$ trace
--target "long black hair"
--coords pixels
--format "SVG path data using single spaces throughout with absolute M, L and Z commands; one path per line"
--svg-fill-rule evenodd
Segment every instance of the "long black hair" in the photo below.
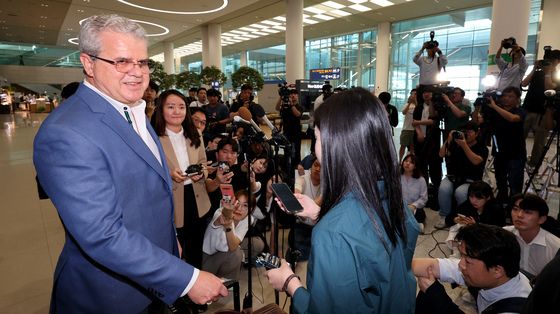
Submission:
M 154 113 L 155 117 L 155 121 L 154 126 L 155 131 L 158 136 L 166 136 L 166 124 L 165 120 L 163 116 L 163 112 L 165 101 L 170 95 L 174 95 L 179 97 L 185 102 L 186 108 L 186 114 L 185 118 L 182 123 L 184 136 L 191 141 L 191 146 L 198 148 L 202 143 L 200 134 L 194 124 L 190 113 L 186 97 L 180 92 L 173 89 L 164 91 L 158 98 L 159 100 L 159 104 L 156 108 Z
M 355 88 L 333 95 L 314 112 L 315 125 L 320 130 L 321 140 L 321 172 L 323 203 L 318 217 L 322 217 L 346 195 L 351 192 L 362 204 L 375 227 L 376 232 L 383 238 L 379 226 L 373 216 L 377 216 L 382 223 L 385 232 L 394 246 L 397 242 L 399 236 L 403 241 L 406 237 L 405 218 L 397 154 L 392 140 L 391 130 L 385 109 L 379 99 L 363 88 Z M 388 201 L 388 212 L 384 210 L 382 203 L 383 195 Z M 379 180 L 384 182 L 384 191 L 380 191 L 378 185 Z

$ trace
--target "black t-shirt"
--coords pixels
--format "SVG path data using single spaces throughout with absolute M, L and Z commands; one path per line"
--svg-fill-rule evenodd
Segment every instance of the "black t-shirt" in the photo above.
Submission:
M 526 114 L 524 109 L 516 107 L 510 110 L 510 113 L 521 116 L 521 120 L 518 122 L 510 122 L 505 119 L 496 113 L 496 117 L 493 124 L 492 149 L 492 156 L 501 156 L 510 160 L 517 159 L 522 159 L 526 158 L 526 146 L 524 137 L 523 126 Z
M 303 108 L 299 104 L 295 104 L 296 108 L 300 113 L 299 117 L 294 116 L 291 106 L 282 106 L 280 112 L 283 124 L 282 129 L 285 135 L 290 141 L 294 141 L 301 138 L 301 113 L 303 113 Z
M 483 161 L 478 165 L 472 164 L 462 148 L 454 142 L 449 143 L 449 155 L 447 167 L 449 172 L 447 173 L 455 176 L 461 180 L 473 180 L 471 181 L 481 180 L 483 175 L 485 165 L 488 155 L 488 149 L 484 143 L 478 142 L 473 145 L 470 149 L 475 154 L 482 157 Z

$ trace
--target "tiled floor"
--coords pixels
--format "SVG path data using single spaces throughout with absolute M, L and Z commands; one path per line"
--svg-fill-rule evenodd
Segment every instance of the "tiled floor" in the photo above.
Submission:
M 0 271 L 0 313 L 47 313 L 48 309 L 54 268 L 64 242 L 64 232 L 52 203 L 48 200 L 39 200 L 36 189 L 34 168 L 32 162 L 32 142 L 41 122 L 46 118 L 47 114 L 33 114 L 19 112 L 14 115 L 0 115 Z M 419 236 L 415 256 L 427 256 L 440 257 L 449 252 L 441 245 L 443 252 L 436 247 L 437 242 L 443 241 L 447 235 L 447 231 L 433 231 L 432 227 L 437 217 L 437 213 L 426 209 L 428 215 L 425 232 L 430 234 Z M 264 278 L 262 269 L 253 269 L 253 309 L 275 302 L 274 293 Z M 233 308 L 232 296 L 210 305 L 209 314 L 218 309 Z M 241 299 L 247 291 L 247 271 L 243 271 L 241 279 Z M 461 289 L 448 289 L 455 299 L 460 300 Z M 280 306 L 285 303 L 285 295 L 280 293 Z M 308 152 L 309 144 L 306 140 L 302 152 Z M 550 208 L 557 207 L 557 195 L 550 197 L 556 205 Z M 305 265 L 300 265 L 298 272 L 305 273 Z M 465 310 L 472 312 L 472 307 L 466 306 Z M 398 144 L 398 129 L 395 136 Z M 285 309 L 290 305 L 288 300 Z

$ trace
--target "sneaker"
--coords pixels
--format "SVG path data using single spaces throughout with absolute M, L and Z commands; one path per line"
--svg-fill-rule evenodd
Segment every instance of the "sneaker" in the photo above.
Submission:
M 418 223 L 419 228 L 420 230 L 420 234 L 424 234 L 424 224 L 422 223 Z
M 440 218 L 438 222 L 434 225 L 434 228 L 439 229 L 443 229 L 447 228 L 446 221 L 445 223 L 445 218 L 444 216 L 440 216 Z

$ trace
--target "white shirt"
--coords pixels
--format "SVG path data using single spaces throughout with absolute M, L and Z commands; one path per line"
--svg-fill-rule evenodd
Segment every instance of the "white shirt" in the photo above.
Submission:
M 132 122 L 131 124 L 136 133 L 139 135 L 161 165 L 162 164 L 160 155 L 155 140 L 150 135 L 147 128 L 145 110 L 146 105 L 145 101 L 141 99 L 133 106 L 128 105 L 117 101 L 102 92 L 86 80 L 84 80 L 84 85 L 91 89 L 109 102 L 121 115 L 128 123 Z M 125 111 L 129 112 L 131 121 L 129 122 L 126 116 Z
M 413 112 L 415 108 L 415 103 L 414 105 L 413 103 L 409 105 L 409 109 L 405 115 L 403 126 L 402 130 L 414 130 L 414 127 L 412 126 L 413 116 Z
M 521 249 L 521 253 L 520 268 L 535 276 L 539 274 L 546 265 L 553 259 L 560 248 L 560 239 L 551 233 L 541 228 L 538 234 L 530 243 L 526 243 L 520 235 L 518 230 L 513 225 L 503 227 L 504 229 L 513 233 L 517 239 Z
M 211 222 L 207 227 L 205 232 L 203 244 L 203 252 L 209 255 L 214 254 L 218 252 L 229 252 L 229 247 L 227 243 L 226 232 L 223 226 L 219 225 L 215 227 L 214 223 L 222 213 L 222 208 L 220 207 L 214 214 L 213 218 Z M 238 223 L 232 231 L 238 239 L 243 240 L 248 230 L 248 218 L 246 217 Z
M 169 138 L 176 156 L 177 160 L 179 164 L 179 168 L 184 172 L 185 172 L 190 163 L 187 151 L 187 143 L 186 139 L 184 135 L 184 131 L 183 129 L 178 133 L 176 133 L 166 127 L 166 134 Z M 184 185 L 192 184 L 192 180 L 189 178 L 184 181 Z
M 191 102 L 189 106 L 190 107 L 201 107 L 208 104 L 208 101 L 207 101 L 204 103 L 200 102 L 197 100 L 192 102 Z
M 502 285 L 489 289 L 480 289 L 477 299 L 477 305 L 478 313 L 480 313 L 490 305 L 502 299 L 513 297 L 527 297 L 532 289 L 529 281 L 525 275 L 518 273 L 519 274 Z M 444 259 L 438 259 L 440 274 L 440 280 L 445 282 L 454 283 L 461 285 L 465 285 L 464 279 L 460 270 L 459 269 L 459 264 L 460 260 L 455 258 L 448 258 Z
M 294 188 L 302 192 L 300 193 L 309 196 L 311 199 L 316 200 L 318 196 L 320 196 L 321 189 L 320 184 L 318 186 L 314 186 L 312 183 L 311 177 L 310 170 L 305 170 L 305 174 L 296 178 Z

